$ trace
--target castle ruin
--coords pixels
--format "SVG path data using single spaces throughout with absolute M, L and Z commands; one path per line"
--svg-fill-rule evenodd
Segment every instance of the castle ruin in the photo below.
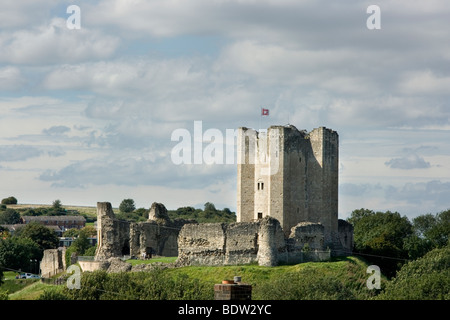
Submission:
M 163 204 L 153 203 L 147 222 L 132 223 L 116 219 L 109 202 L 98 202 L 98 246 L 95 259 L 100 260 L 127 255 L 141 257 L 145 252 L 165 256 L 178 256 L 177 265 L 218 265 L 256 263 L 260 265 L 273 266 L 283 263 L 297 263 L 307 261 L 322 261 L 334 256 L 350 254 L 353 247 L 353 226 L 347 222 L 338 218 L 338 156 L 339 150 L 338 135 L 335 131 L 321 127 L 308 132 L 289 126 L 272 126 L 264 132 L 241 127 L 238 131 L 237 142 L 238 175 L 237 180 L 237 222 L 229 224 L 221 223 L 209 223 L 203 224 L 171 221 Z
M 97 202 L 97 235 L 98 241 L 96 255 L 96 260 L 105 260 L 113 257 L 132 256 L 139 258 L 153 254 L 163 256 L 177 256 L 178 252 L 178 247 L 177 240 L 179 231 L 185 222 L 181 221 L 174 222 L 169 219 L 165 205 L 158 203 L 153 203 L 150 209 L 148 220 L 144 222 L 130 222 L 117 219 L 109 202 Z

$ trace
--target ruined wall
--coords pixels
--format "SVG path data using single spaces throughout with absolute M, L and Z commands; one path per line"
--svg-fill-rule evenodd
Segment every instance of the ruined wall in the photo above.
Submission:
M 179 253 L 177 263 L 179 265 L 234 265 L 254 263 L 264 266 L 275 266 L 282 262 L 295 263 L 314 260 L 321 261 L 328 259 L 330 255 L 329 251 L 323 251 L 323 247 L 319 252 L 314 251 L 323 240 L 323 233 L 319 236 L 316 231 L 324 229 L 307 226 L 308 230 L 301 226 L 297 226 L 298 230 L 294 230 L 292 239 L 285 238 L 284 233 L 278 220 L 268 216 L 255 222 L 242 222 L 229 224 L 219 223 L 193 224 L 185 225 L 180 232 L 178 240 Z M 302 251 L 306 242 L 311 249 L 307 254 Z
M 178 242 L 178 262 L 184 265 L 223 265 L 225 261 L 225 245 L 226 237 L 224 229 L 226 225 L 222 223 L 205 223 L 201 224 L 189 224 L 184 226 L 179 233 Z
M 308 250 L 323 250 L 324 246 L 324 226 L 318 223 L 306 222 L 301 222 L 291 229 L 290 239 L 293 239 L 292 246 L 299 249 L 303 249 L 306 243 L 308 245 Z
M 109 202 L 97 202 L 97 242 L 98 240 L 96 255 L 95 254 L 97 260 L 102 260 L 117 256 L 130 255 L 130 222 L 120 220 L 116 219 L 115 215 Z
M 97 223 L 98 243 L 96 255 L 96 260 L 105 260 L 114 257 L 120 257 L 126 255 L 134 256 L 140 259 L 144 252 L 163 256 L 177 256 L 178 252 L 178 233 L 185 222 L 176 223 L 169 220 L 165 206 L 159 203 L 153 203 L 150 210 L 148 221 L 144 222 L 135 223 L 119 220 L 115 216 L 110 203 L 108 202 L 99 202 L 97 205 Z
M 258 248 L 258 234 L 260 231 L 259 223 L 255 222 L 248 223 L 232 223 L 224 226 L 224 233 L 225 241 L 224 245 L 225 257 L 224 264 L 230 265 L 239 264 L 246 264 L 251 263 L 257 260 Z
M 338 228 L 339 238 L 341 246 L 340 250 L 335 254 L 340 255 L 348 255 L 352 253 L 354 244 L 354 240 L 353 236 L 354 232 L 354 228 L 352 224 L 344 220 L 340 219 L 338 221 Z
M 132 223 L 130 226 L 130 255 L 140 258 L 143 252 L 145 252 L 162 256 L 177 256 L 178 252 L 177 235 L 178 237 L 179 228 L 171 227 L 170 225 L 153 221 L 147 221 L 149 222 Z
M 54 275 L 65 271 L 66 267 L 65 260 L 65 251 L 64 247 L 59 249 L 50 249 L 44 250 L 44 254 L 42 259 L 40 263 L 40 268 L 42 277 L 48 278 Z

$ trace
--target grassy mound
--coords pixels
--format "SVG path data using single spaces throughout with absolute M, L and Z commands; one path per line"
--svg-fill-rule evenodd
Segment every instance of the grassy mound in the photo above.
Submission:
M 231 279 L 235 276 L 241 276 L 244 283 L 251 284 L 253 288 L 252 295 L 252 300 L 268 300 L 349 299 L 369 299 L 379 293 L 366 287 L 366 281 L 369 276 L 366 272 L 367 264 L 364 260 L 356 257 L 336 258 L 329 262 L 314 262 L 274 267 L 265 267 L 253 265 L 206 267 L 191 267 L 159 269 L 149 272 L 126 272 L 111 274 L 101 271 L 83 273 L 81 280 L 81 290 L 69 290 L 65 286 L 53 287 L 49 286 L 45 287 L 35 285 L 34 289 L 30 288 L 26 296 L 35 299 L 37 295 L 32 295 L 29 291 L 34 290 L 39 292 L 41 299 L 100 300 L 132 300 L 136 299 L 151 300 L 214 300 L 213 286 L 225 279 Z M 382 285 L 386 284 L 383 278 Z M 10 298 L 20 297 L 16 295 Z

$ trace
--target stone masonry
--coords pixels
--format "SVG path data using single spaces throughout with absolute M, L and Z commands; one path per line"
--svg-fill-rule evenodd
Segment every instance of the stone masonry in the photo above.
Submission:
M 42 277 L 49 278 L 57 274 L 62 272 L 66 270 L 65 254 L 66 250 L 63 248 L 58 249 L 50 249 L 44 250 L 44 254 L 42 259 L 40 263 L 40 270 Z
M 254 263 L 265 266 L 275 266 L 281 263 L 297 263 L 307 261 L 322 261 L 334 256 L 351 254 L 353 246 L 353 226 L 347 222 L 338 218 L 338 194 L 339 138 L 335 131 L 322 126 L 309 132 L 289 126 L 272 126 L 265 132 L 239 127 L 237 139 L 238 180 L 237 187 L 237 222 L 229 224 L 221 223 L 209 223 L 201 224 L 170 221 L 165 206 L 159 203 L 153 203 L 146 222 L 132 223 L 116 219 L 109 202 L 97 203 L 98 219 L 98 245 L 95 259 L 104 260 L 125 255 L 140 257 L 145 253 L 167 256 L 178 256 L 177 265 L 232 265 Z
M 272 126 L 265 131 L 258 131 L 247 128 L 239 128 L 237 142 L 238 146 L 237 217 L 237 222 L 250 222 L 269 216 L 276 218 L 288 237 L 291 228 L 301 222 L 319 223 L 323 226 L 324 240 L 324 246 L 331 248 L 333 254 L 340 250 L 340 243 L 338 227 L 338 168 L 339 149 L 338 134 L 334 131 L 324 127 L 317 128 L 309 132 L 299 130 L 291 125 L 286 126 Z
M 153 203 L 150 209 L 148 221 L 135 223 L 117 219 L 109 202 L 97 202 L 97 229 L 98 244 L 96 254 L 96 260 L 106 260 L 113 257 L 132 256 L 141 258 L 145 252 L 148 256 L 152 254 L 163 256 L 177 256 L 178 252 L 178 244 L 177 240 L 179 231 L 186 221 L 174 222 L 169 219 L 165 205 L 158 203 Z
M 330 258 L 330 250 L 324 247 L 324 227 L 318 223 L 300 223 L 292 228 L 287 239 L 278 219 L 267 216 L 259 220 L 252 222 L 240 222 L 228 224 L 222 223 L 188 224 L 184 226 L 180 232 L 178 240 L 178 265 L 234 265 L 254 263 L 264 266 L 275 266 L 281 263 L 298 263 L 308 261 L 323 261 Z M 348 233 L 345 229 L 342 234 L 351 237 L 353 233 Z M 348 227 L 348 222 L 342 221 L 343 226 Z M 349 243 L 353 240 L 347 239 Z

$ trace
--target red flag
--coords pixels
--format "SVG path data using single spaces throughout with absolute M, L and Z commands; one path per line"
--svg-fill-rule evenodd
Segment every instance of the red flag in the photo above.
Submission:
M 269 114 L 269 109 L 266 109 L 262 108 L 262 112 L 261 115 L 264 116 L 268 116 Z

